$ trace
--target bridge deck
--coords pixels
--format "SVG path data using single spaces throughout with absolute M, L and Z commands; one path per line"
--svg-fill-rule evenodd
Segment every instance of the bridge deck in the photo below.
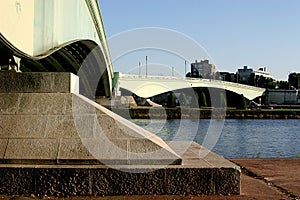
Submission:
M 227 90 L 234 92 L 238 94 L 243 94 L 247 99 L 251 100 L 262 95 L 265 91 L 265 89 L 241 84 L 223 81 L 208 79 L 204 79 L 186 78 L 186 79 L 175 77 L 151 76 L 143 77 L 145 76 L 131 75 L 124 75 L 122 74 L 119 78 L 119 87 L 127 90 L 139 96 L 144 98 L 148 98 L 163 93 L 180 89 L 189 88 L 202 87 L 213 88 L 217 88 Z

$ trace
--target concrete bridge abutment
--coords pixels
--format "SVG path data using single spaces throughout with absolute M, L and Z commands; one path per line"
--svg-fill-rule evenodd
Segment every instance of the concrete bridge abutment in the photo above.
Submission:
M 30 73 L 0 72 L 0 194 L 16 195 L 57 196 L 57 197 L 103 195 L 183 194 L 218 194 L 227 195 L 240 193 L 240 168 L 234 164 L 193 142 L 165 142 L 160 138 L 145 130 L 131 123 L 87 98 L 79 94 L 79 82 L 78 77 L 70 73 L 54 73 L 48 72 Z M 200 157 L 203 152 L 206 156 Z

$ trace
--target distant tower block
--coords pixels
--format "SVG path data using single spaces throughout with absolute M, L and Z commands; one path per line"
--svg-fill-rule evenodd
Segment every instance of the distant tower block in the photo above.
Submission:
M 191 76 L 196 78 L 200 78 L 199 77 L 208 79 L 213 78 L 213 77 L 215 73 L 215 65 L 209 63 L 209 60 L 203 60 L 199 62 L 196 59 L 195 63 L 192 63 L 191 66 Z

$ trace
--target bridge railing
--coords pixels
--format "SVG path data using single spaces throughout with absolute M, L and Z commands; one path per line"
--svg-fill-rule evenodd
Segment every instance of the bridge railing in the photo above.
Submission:
M 265 90 L 265 88 L 262 88 L 248 85 L 237 83 L 230 82 L 224 81 L 222 81 L 225 85 L 229 85 L 233 87 L 245 88 L 245 89 L 260 90 L 258 91 L 262 90 Z
M 264 90 L 266 89 L 262 88 L 246 85 L 232 82 L 217 80 L 213 79 L 209 79 L 193 78 L 188 78 L 188 77 L 184 80 L 199 81 L 205 82 L 209 83 L 208 82 L 217 84 L 221 85 L 234 87 L 248 89 L 255 90 L 259 91 Z
M 158 76 L 160 75 L 154 76 L 153 75 L 149 76 L 132 74 L 122 74 L 121 73 L 120 78 L 127 78 L 134 79 L 138 78 L 143 79 L 158 79 L 173 80 L 184 80 L 183 78 L 174 76 Z
M 111 76 L 113 76 L 113 70 L 111 61 L 110 54 L 107 42 L 106 35 L 104 30 L 104 26 L 101 14 L 100 13 L 100 9 L 98 1 L 94 0 L 86 0 L 86 3 L 91 15 L 97 34 L 104 52 L 105 57 L 108 63 Z

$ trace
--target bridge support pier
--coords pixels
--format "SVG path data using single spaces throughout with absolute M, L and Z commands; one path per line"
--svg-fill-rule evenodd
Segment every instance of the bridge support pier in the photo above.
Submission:
M 86 98 L 78 94 L 78 77 L 69 73 L 26 73 L 0 72 L 0 188 L 1 194 L 16 195 L 57 196 L 57 197 L 102 195 L 179 195 L 194 194 L 209 195 L 214 194 L 227 195 L 240 193 L 240 168 L 232 163 L 193 142 L 172 142 L 166 143 L 156 136 L 133 124 Z

